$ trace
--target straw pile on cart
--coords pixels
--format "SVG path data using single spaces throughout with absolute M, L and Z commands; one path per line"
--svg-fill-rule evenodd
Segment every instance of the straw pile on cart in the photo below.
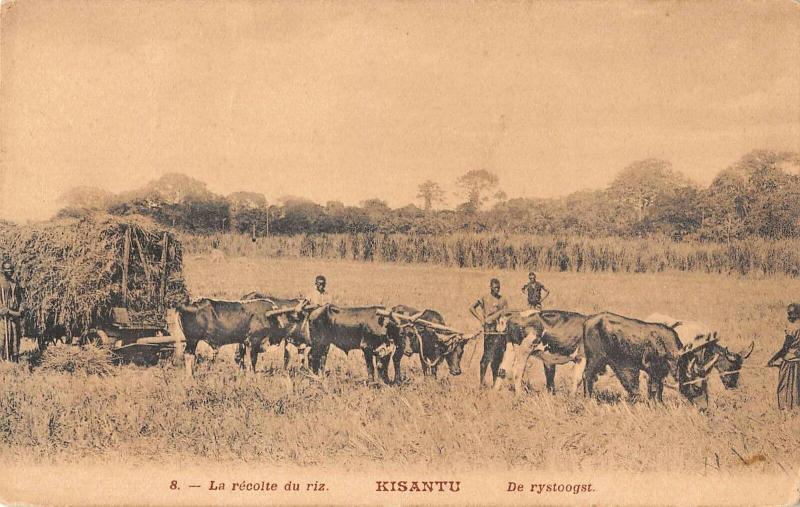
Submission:
M 25 289 L 28 309 L 25 330 L 29 335 L 38 336 L 60 332 L 67 336 L 79 336 L 90 328 L 107 321 L 113 307 L 127 307 L 133 320 L 146 323 L 162 323 L 165 309 L 185 300 L 187 292 L 182 273 L 182 247 L 172 233 L 164 230 L 149 218 L 134 216 L 120 217 L 100 213 L 78 218 L 66 218 L 25 226 L 0 226 L 0 260 L 13 260 L 19 281 Z

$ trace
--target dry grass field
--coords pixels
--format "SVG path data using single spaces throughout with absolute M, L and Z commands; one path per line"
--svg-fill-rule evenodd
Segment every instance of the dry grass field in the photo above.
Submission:
M 724 391 L 716 377 L 711 384 L 711 411 L 703 415 L 669 391 L 664 405 L 622 403 L 620 385 L 610 374 L 600 381 L 601 402 L 565 393 L 569 366 L 559 367 L 556 396 L 547 395 L 540 364 L 534 359 L 528 370 L 529 393 L 478 389 L 478 370 L 480 343 L 468 344 L 462 363 L 464 375 L 452 379 L 442 367 L 437 380 L 422 378 L 417 357 L 404 360 L 412 379 L 408 386 L 368 386 L 361 353 L 332 353 L 328 363 L 331 372 L 323 381 L 279 371 L 280 355 L 276 349 L 263 354 L 258 373 L 239 373 L 225 352 L 214 362 L 201 363 L 194 379 L 185 380 L 182 367 L 167 363 L 154 368 L 119 367 L 104 377 L 0 365 L 0 454 L 28 460 L 88 460 L 100 457 L 133 457 L 157 461 L 170 459 L 250 461 L 269 464 L 330 465 L 353 470 L 378 463 L 406 464 L 453 470 L 490 466 L 570 471 L 619 470 L 635 472 L 682 471 L 692 473 L 749 471 L 793 474 L 799 463 L 800 414 L 780 414 L 775 403 L 776 369 L 750 368 L 743 372 L 738 390 Z M 762 366 L 781 343 L 785 324 L 785 306 L 800 290 L 800 280 L 789 278 L 742 278 L 694 273 L 662 274 L 563 273 L 543 272 L 539 278 L 553 291 L 545 306 L 591 313 L 604 310 L 641 318 L 655 311 L 715 325 L 726 344 L 737 350 L 753 339 L 757 345 L 747 365 Z M 475 297 L 487 290 L 489 277 L 498 276 L 514 305 L 522 306 L 525 272 L 303 259 L 231 258 L 213 264 L 205 255 L 186 258 L 186 280 L 193 296 L 238 297 L 252 289 L 289 297 L 312 287 L 314 275 L 324 273 L 340 305 L 403 304 L 438 309 L 452 326 L 467 331 L 477 327 L 466 310 Z

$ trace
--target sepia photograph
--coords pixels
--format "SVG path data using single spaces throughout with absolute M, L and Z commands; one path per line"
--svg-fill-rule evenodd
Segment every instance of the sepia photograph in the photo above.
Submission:
M 796 505 L 800 500 L 800 6 L 797 1 L 515 1 L 2 0 L 0 15 L 0 504 L 16 505 Z

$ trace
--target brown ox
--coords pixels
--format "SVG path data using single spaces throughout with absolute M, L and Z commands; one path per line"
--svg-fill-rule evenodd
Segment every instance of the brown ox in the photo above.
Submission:
M 628 394 L 630 401 L 638 397 L 639 385 L 639 372 L 644 371 L 648 376 L 648 397 L 662 402 L 664 380 L 669 373 L 677 380 L 680 393 L 690 401 L 705 400 L 706 393 L 704 383 L 694 381 L 702 380 L 717 360 L 719 356 L 703 364 L 698 363 L 696 352 L 686 353 L 676 332 L 671 328 L 662 324 L 645 322 L 606 312 L 588 318 L 584 325 L 584 346 L 586 357 L 586 365 L 584 373 L 584 393 L 591 397 L 597 376 L 609 366 L 615 374 Z

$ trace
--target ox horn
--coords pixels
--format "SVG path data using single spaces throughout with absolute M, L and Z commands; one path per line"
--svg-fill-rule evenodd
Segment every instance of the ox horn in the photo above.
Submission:
M 265 312 L 265 317 L 268 318 L 275 316 L 278 316 L 293 311 L 293 308 L 278 308 L 280 309 L 276 309 Z
M 297 313 L 301 313 L 309 303 L 310 302 L 306 299 L 301 299 L 293 310 L 293 311 Z
M 424 315 L 427 310 L 428 309 L 417 312 L 416 314 L 410 316 L 411 321 L 415 321 L 419 319 Z
M 754 349 L 754 341 L 751 341 L 751 343 L 749 347 L 743 350 L 740 354 L 742 358 L 742 359 L 746 359 L 750 356 Z
M 386 316 L 395 326 L 402 327 L 402 323 L 398 317 L 396 312 L 389 310 Z

